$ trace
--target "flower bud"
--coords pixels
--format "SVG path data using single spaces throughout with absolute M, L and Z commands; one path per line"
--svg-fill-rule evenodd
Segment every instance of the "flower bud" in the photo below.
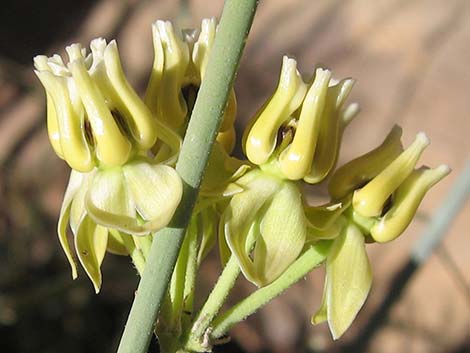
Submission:
M 398 188 L 393 199 L 392 206 L 387 212 L 371 229 L 370 234 L 374 240 L 381 243 L 393 240 L 403 233 L 412 220 L 420 203 L 429 189 L 451 172 L 450 168 L 446 165 L 442 165 L 434 169 L 422 168 L 413 171 L 403 182 Z
M 425 134 L 421 132 L 416 137 L 415 141 L 391 163 L 374 178 L 361 189 L 356 191 L 353 196 L 353 208 L 361 215 L 367 217 L 375 217 L 381 215 L 384 204 L 389 197 L 408 176 L 413 170 L 421 154 L 429 143 L 429 140 Z
M 373 150 L 349 162 L 337 169 L 330 180 L 328 187 L 328 191 L 333 199 L 338 200 L 344 197 L 356 189 L 376 176 L 402 152 L 403 148 L 400 140 L 403 129 L 396 125 L 390 132 L 382 144 Z
M 251 126 L 246 129 L 243 143 L 246 155 L 251 162 L 259 165 L 267 162 L 276 147 L 278 131 L 282 124 L 287 121 L 292 114 L 299 107 L 303 100 L 306 92 L 306 86 L 297 70 L 295 60 L 284 56 L 278 87 L 273 95 L 266 104 L 258 113 Z

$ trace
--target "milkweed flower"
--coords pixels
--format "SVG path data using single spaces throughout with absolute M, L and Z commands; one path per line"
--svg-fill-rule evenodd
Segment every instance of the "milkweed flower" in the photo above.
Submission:
M 313 224 L 315 220 L 309 218 L 311 214 L 300 189 L 299 179 L 311 183 L 316 183 L 324 179 L 333 168 L 336 161 L 343 129 L 357 112 L 357 105 L 342 108 L 354 82 L 350 79 L 339 81 L 332 79 L 330 70 L 318 68 L 310 83 L 305 83 L 297 70 L 295 60 L 284 56 L 278 87 L 272 96 L 256 115 L 252 122 L 245 131 L 243 142 L 245 152 L 250 162 L 256 166 L 231 183 L 244 189 L 232 196 L 220 220 L 221 224 L 220 231 L 224 236 L 228 249 L 237 257 L 242 271 L 246 278 L 258 286 L 267 285 L 280 276 L 297 258 L 310 238 L 312 227 L 324 228 Z
M 343 107 L 355 81 L 351 79 L 345 79 L 340 81 L 332 79 L 330 70 L 318 68 L 310 83 L 305 83 L 297 69 L 296 60 L 284 56 L 279 82 L 276 91 L 254 118 L 249 128 L 245 130 L 243 145 L 247 156 L 250 161 L 258 165 L 263 165 L 274 160 L 283 176 L 289 180 L 303 180 L 310 184 L 319 183 L 332 171 L 336 163 L 343 131 L 347 125 L 358 112 L 358 104 L 353 104 Z
M 217 28 L 216 18 L 202 20 L 200 33 L 196 30 L 188 30 L 178 33 L 169 21 L 156 21 L 152 26 L 154 53 L 154 63 L 145 96 L 145 103 L 157 118 L 182 135 L 186 129 L 192 107 L 206 70 L 209 54 L 212 48 Z M 237 111 L 237 106 L 235 93 L 232 87 L 229 97 L 217 139 L 226 149 L 230 153 L 235 145 L 235 133 L 234 122 Z
M 420 203 L 427 191 L 451 171 L 445 164 L 433 169 L 426 167 L 415 169 L 416 163 L 429 141 L 424 133 L 419 133 L 413 143 L 404 151 L 401 141 L 401 128 L 395 126 L 381 145 L 366 154 L 347 163 L 335 172 L 329 181 L 329 192 L 333 199 L 350 200 L 345 210 L 341 212 L 342 228 L 339 235 L 334 241 L 326 262 L 325 288 L 321 307 L 312 318 L 312 323 L 316 324 L 327 320 L 334 339 L 339 338 L 351 324 L 367 298 L 372 282 L 372 274 L 365 247 L 366 240 L 382 243 L 390 241 L 402 234 L 413 218 Z
M 70 60 L 66 65 L 58 54 L 51 57 L 39 56 L 34 58 L 35 72 L 46 90 L 48 131 L 50 140 L 56 154 L 70 165 L 72 171 L 62 207 L 58 227 L 59 239 L 71 265 L 73 278 L 77 276 L 76 266 L 67 240 L 66 229 L 69 221 L 74 237 L 78 257 L 98 292 L 101 281 L 100 267 L 106 249 L 119 253 L 126 253 L 130 250 L 120 233 L 144 237 L 168 224 L 181 198 L 182 192 L 182 183 L 177 173 L 169 164 L 174 163 L 182 140 L 173 130 L 157 119 L 132 88 L 125 77 L 120 61 L 117 45 L 115 41 L 108 43 L 102 38 L 92 40 L 90 55 L 77 43 L 66 48 Z M 159 160 L 151 151 L 157 143 L 165 145 L 169 152 L 165 161 Z

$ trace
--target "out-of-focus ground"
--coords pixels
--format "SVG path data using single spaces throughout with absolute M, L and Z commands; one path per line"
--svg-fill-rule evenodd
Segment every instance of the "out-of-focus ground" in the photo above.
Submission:
M 425 131 L 432 142 L 420 161 L 432 167 L 447 162 L 454 172 L 427 195 L 421 207 L 419 216 L 400 239 L 388 245 L 372 245 L 368 247 L 374 274 L 372 293 L 353 326 L 341 340 L 333 343 L 325 326 L 312 327 L 308 321 L 320 302 L 323 273 L 317 271 L 234 330 L 232 337 L 242 352 L 347 352 L 386 294 L 393 290 L 392 279 L 408 259 L 410 250 L 469 158 L 470 146 L 470 3 L 466 0 L 426 0 L 348 1 L 273 0 L 261 2 L 241 65 L 236 84 L 239 105 L 238 131 L 276 86 L 282 55 L 297 57 L 301 71 L 309 76 L 318 63 L 328 66 L 338 78 L 350 76 L 358 79 L 350 100 L 360 102 L 362 111 L 345 132 L 340 164 L 379 144 L 395 122 L 403 127 L 405 144 L 410 143 L 417 131 Z M 86 46 L 93 37 L 117 38 L 126 70 L 133 84 L 141 91 L 145 86 L 153 55 L 150 25 L 156 19 L 176 20 L 182 27 L 197 27 L 202 18 L 220 15 L 222 1 L 139 1 L 109 0 L 72 2 L 53 0 L 43 1 L 3 1 L 0 16 L 0 343 L 0 352 L 114 352 L 138 281 L 128 259 L 108 255 L 103 266 L 104 283 L 101 294 L 95 295 L 83 271 L 77 281 L 73 281 L 54 232 L 69 168 L 55 156 L 47 141 L 44 94 L 32 71 L 32 55 L 62 53 L 65 45 L 77 41 Z M 445 236 L 443 244 L 414 275 L 382 326 L 369 337 L 360 352 L 408 352 L 470 352 L 470 309 L 468 296 L 470 283 L 470 205 L 468 200 Z M 205 264 L 201 284 L 206 285 L 217 277 L 218 266 L 216 258 Z M 237 294 L 242 295 L 253 288 L 241 282 Z M 320 198 L 324 195 L 321 187 L 316 190 Z

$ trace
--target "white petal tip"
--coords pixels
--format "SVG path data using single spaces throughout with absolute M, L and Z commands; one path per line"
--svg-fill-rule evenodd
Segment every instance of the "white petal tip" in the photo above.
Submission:
M 417 141 L 424 147 L 428 146 L 430 144 L 430 140 L 424 132 L 419 132 L 416 136 L 416 141 Z

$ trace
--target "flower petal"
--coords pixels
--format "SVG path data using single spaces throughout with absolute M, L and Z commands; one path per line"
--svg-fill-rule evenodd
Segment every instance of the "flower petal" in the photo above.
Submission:
M 101 225 L 106 226 L 128 232 L 138 227 L 136 219 L 135 205 L 133 200 L 130 196 L 125 184 L 124 176 L 120 168 L 117 169 L 103 170 L 98 171 L 95 175 L 89 186 L 85 201 L 85 206 L 88 213 L 93 219 L 97 223 Z
M 97 224 L 90 218 L 86 217 L 81 224 L 78 230 L 77 236 L 75 238 L 75 244 L 78 256 L 79 259 L 87 274 L 93 283 L 96 293 L 99 292 L 102 280 L 100 268 L 106 251 L 108 240 L 108 229 Z
M 287 181 L 283 186 L 281 190 L 277 192 L 265 213 L 261 216 L 262 220 L 260 226 L 261 237 L 257 238 L 253 256 L 256 275 L 256 285 L 263 286 L 270 283 L 282 274 L 286 269 L 299 255 L 305 243 L 307 232 L 307 225 L 302 206 L 301 195 L 296 185 Z
M 148 232 L 154 232 L 166 226 L 170 221 L 182 197 L 183 184 L 177 172 L 171 167 L 164 165 L 151 165 L 147 163 L 137 161 L 123 167 L 123 171 L 126 184 L 137 211 L 142 217 L 144 221 L 142 228 Z
M 335 241 L 327 258 L 326 268 L 327 284 L 327 307 L 329 327 L 334 339 L 339 338 L 346 330 L 350 326 L 366 299 L 370 289 L 372 281 L 372 274 L 364 243 L 364 237 L 360 231 L 356 226 L 350 224 L 344 228 L 343 232 Z

